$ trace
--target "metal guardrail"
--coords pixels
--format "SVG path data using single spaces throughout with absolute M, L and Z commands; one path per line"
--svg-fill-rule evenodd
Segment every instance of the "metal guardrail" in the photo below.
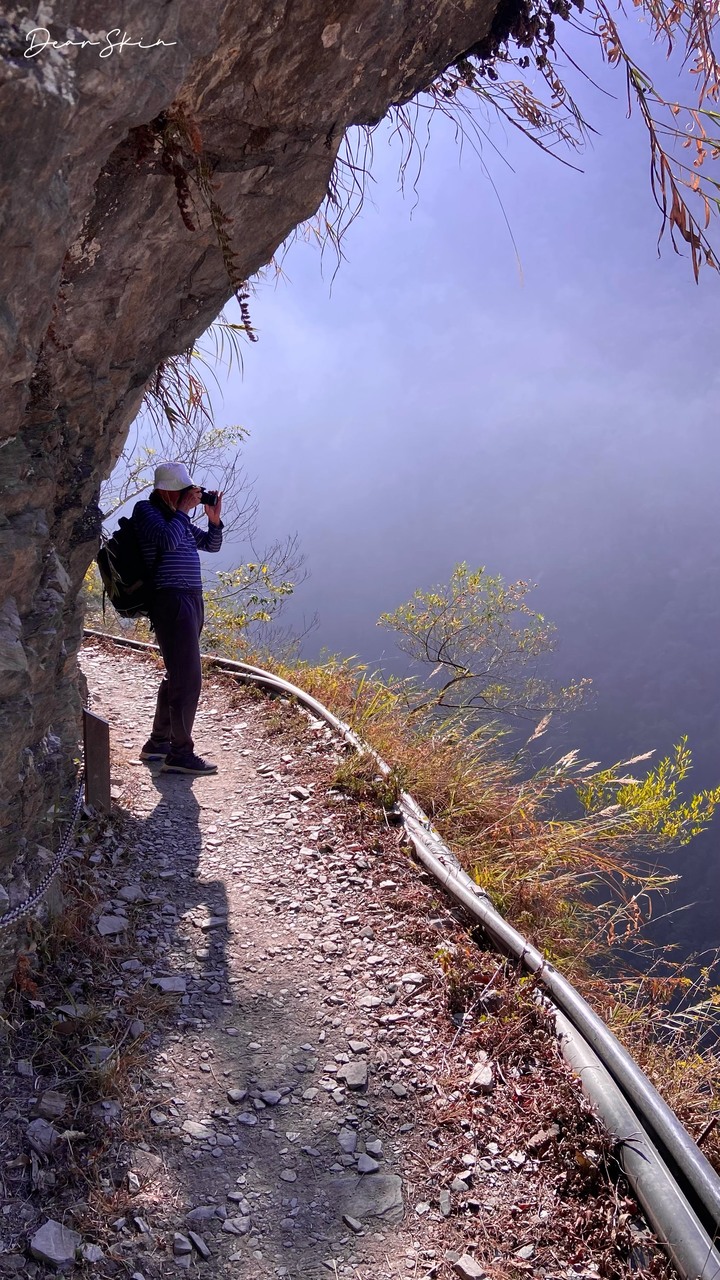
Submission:
M 561 1049 L 581 1077 L 582 1085 L 620 1147 L 618 1159 L 661 1244 L 685 1280 L 720 1280 L 720 1254 L 715 1246 L 720 1234 L 720 1178 L 654 1086 L 599 1016 L 548 960 L 495 910 L 488 896 L 475 885 L 411 796 L 403 792 L 399 802 L 407 833 L 421 862 L 451 896 L 471 913 L 494 943 L 514 957 L 538 978 L 556 1008 L 555 1018 Z M 202 655 L 217 668 L 294 699 L 324 720 L 358 751 L 372 756 L 382 773 L 390 774 L 389 765 L 344 722 L 306 691 L 261 668 L 211 655 Z M 157 646 L 89 629 L 83 634 L 135 649 L 157 652 Z

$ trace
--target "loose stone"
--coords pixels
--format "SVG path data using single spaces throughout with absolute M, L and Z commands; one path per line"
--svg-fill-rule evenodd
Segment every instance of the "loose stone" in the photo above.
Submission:
M 227 1090 L 227 1097 L 230 1102 L 237 1105 L 244 1101 L 247 1097 L 248 1093 L 247 1089 L 234 1088 Z
M 478 1056 L 478 1059 L 472 1071 L 469 1081 L 470 1087 L 484 1093 L 488 1093 L 492 1092 L 494 1088 L 493 1071 L 485 1052 L 481 1051 Z
M 454 1262 L 454 1269 L 458 1276 L 463 1280 L 484 1280 L 486 1273 L 472 1257 L 468 1254 L 464 1254 Z
M 60 1133 L 47 1121 L 39 1117 L 27 1126 L 26 1134 L 31 1147 L 38 1155 L 49 1156 L 60 1141 Z
M 368 1068 L 367 1063 L 360 1061 L 343 1064 L 338 1071 L 336 1077 L 339 1080 L 344 1080 L 350 1090 L 363 1090 L 367 1087 L 368 1079 Z
M 157 987 L 162 993 L 185 994 L 187 985 L 185 978 L 180 976 L 169 976 L 165 977 L 152 978 L 151 984 Z
M 214 1136 L 214 1131 L 206 1125 L 190 1120 L 185 1120 L 182 1125 L 182 1130 L 194 1138 L 200 1140 L 206 1140 Z
M 194 1223 L 209 1220 L 216 1216 L 216 1206 L 212 1205 L 206 1206 L 199 1206 L 186 1214 L 185 1221 L 189 1223 Z
M 55 1220 L 50 1219 L 45 1222 L 32 1237 L 30 1241 L 30 1251 L 33 1257 L 40 1261 L 59 1267 L 66 1266 L 75 1261 L 76 1252 L 81 1243 L 81 1237 L 78 1233 L 67 1228 Z
M 65 1113 L 67 1106 L 67 1096 L 54 1090 L 46 1090 L 41 1096 L 35 1108 L 38 1117 L 49 1121 L 61 1118 Z
M 121 933 L 127 930 L 129 921 L 123 916 L 104 915 L 99 918 L 97 922 L 97 929 L 99 934 L 104 937 L 110 937 Z
M 188 1232 L 188 1236 L 192 1244 L 200 1255 L 205 1259 L 211 1258 L 211 1251 L 202 1237 L 193 1231 L 189 1230 Z
M 347 1155 L 351 1155 L 355 1152 L 357 1145 L 357 1134 L 355 1130 L 343 1127 L 338 1136 L 338 1141 L 342 1151 Z
M 88 1243 L 83 1245 L 80 1252 L 84 1261 L 90 1264 L 94 1264 L 103 1260 L 104 1256 L 102 1248 L 96 1244 Z

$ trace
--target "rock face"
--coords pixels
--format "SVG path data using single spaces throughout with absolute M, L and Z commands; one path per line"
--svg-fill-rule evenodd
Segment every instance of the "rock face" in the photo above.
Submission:
M 68 790 L 79 733 L 81 697 L 75 661 L 83 624 L 77 591 L 98 544 L 98 489 L 117 457 L 150 377 L 165 359 L 187 348 L 213 319 L 233 292 L 232 285 L 257 272 L 292 229 L 315 211 L 323 198 L 344 132 L 350 124 L 377 122 L 391 103 L 405 102 L 489 31 L 498 0 L 331 0 L 199 2 L 175 0 L 157 7 L 126 0 L 121 20 L 129 38 L 157 47 L 113 49 L 97 25 L 97 7 L 82 0 L 49 0 L 37 10 L 19 4 L 0 17 L 0 202 L 3 252 L 0 256 L 0 565 L 0 877 L 14 906 L 40 876 L 34 849 L 42 837 L 51 842 L 46 813 Z M 231 252 L 221 253 L 208 201 L 223 214 Z M 9 957 L 16 940 L 10 931 L 0 937 Z M 46 33 L 28 43 L 28 32 L 43 23 Z M 199 164 L 213 186 L 196 185 Z

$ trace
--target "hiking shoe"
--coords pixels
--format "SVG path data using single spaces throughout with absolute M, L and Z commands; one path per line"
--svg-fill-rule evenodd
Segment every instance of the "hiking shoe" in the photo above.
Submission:
M 217 773 L 217 765 L 207 761 L 194 754 L 184 757 L 178 757 L 168 754 L 162 766 L 161 772 L 173 772 L 196 775 L 211 775 Z
M 139 753 L 139 759 L 146 761 L 159 761 L 164 760 L 171 751 L 171 746 L 170 742 L 157 744 L 153 743 L 151 739 L 147 741 Z

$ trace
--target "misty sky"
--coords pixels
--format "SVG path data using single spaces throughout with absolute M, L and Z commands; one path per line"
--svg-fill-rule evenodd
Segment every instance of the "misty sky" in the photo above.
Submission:
M 536 605 L 558 625 L 557 676 L 592 676 L 597 706 L 564 728 L 565 742 L 607 762 L 654 746 L 666 750 L 686 731 L 697 754 L 696 783 L 709 786 L 720 777 L 716 651 L 720 626 L 720 556 L 717 321 L 719 282 L 710 271 L 695 285 L 688 259 L 675 257 L 668 239 L 657 259 L 659 216 L 649 189 L 647 143 L 639 119 L 626 120 L 621 80 L 606 71 L 601 82 L 619 94 L 614 102 L 587 85 L 581 91 L 588 116 L 600 131 L 574 173 L 498 124 L 490 132 L 504 159 L 485 148 L 482 162 L 467 145 L 461 156 L 450 125 L 435 119 L 416 193 L 398 194 L 399 149 L 378 135 L 368 201 L 344 242 L 346 258 L 330 286 L 335 261 L 307 244 L 295 244 L 284 261 L 285 280 L 261 284 L 251 310 L 261 341 L 245 350 L 245 377 L 231 376 L 220 417 L 251 429 L 245 456 L 260 499 L 263 538 L 298 532 L 311 574 L 287 613 L 292 622 L 318 612 L 319 628 L 305 643 L 310 657 L 324 647 L 379 662 L 393 654 L 392 639 L 375 627 L 376 618 L 420 588 L 446 579 L 457 560 L 537 582 Z M 716 837 L 684 857 L 693 889 L 707 900 L 700 913 L 707 942 L 713 938 L 720 890 Z M 509 221 L 521 260 L 519 269 L 504 217 Z M 485 161 L 502 203 L 483 171 Z

